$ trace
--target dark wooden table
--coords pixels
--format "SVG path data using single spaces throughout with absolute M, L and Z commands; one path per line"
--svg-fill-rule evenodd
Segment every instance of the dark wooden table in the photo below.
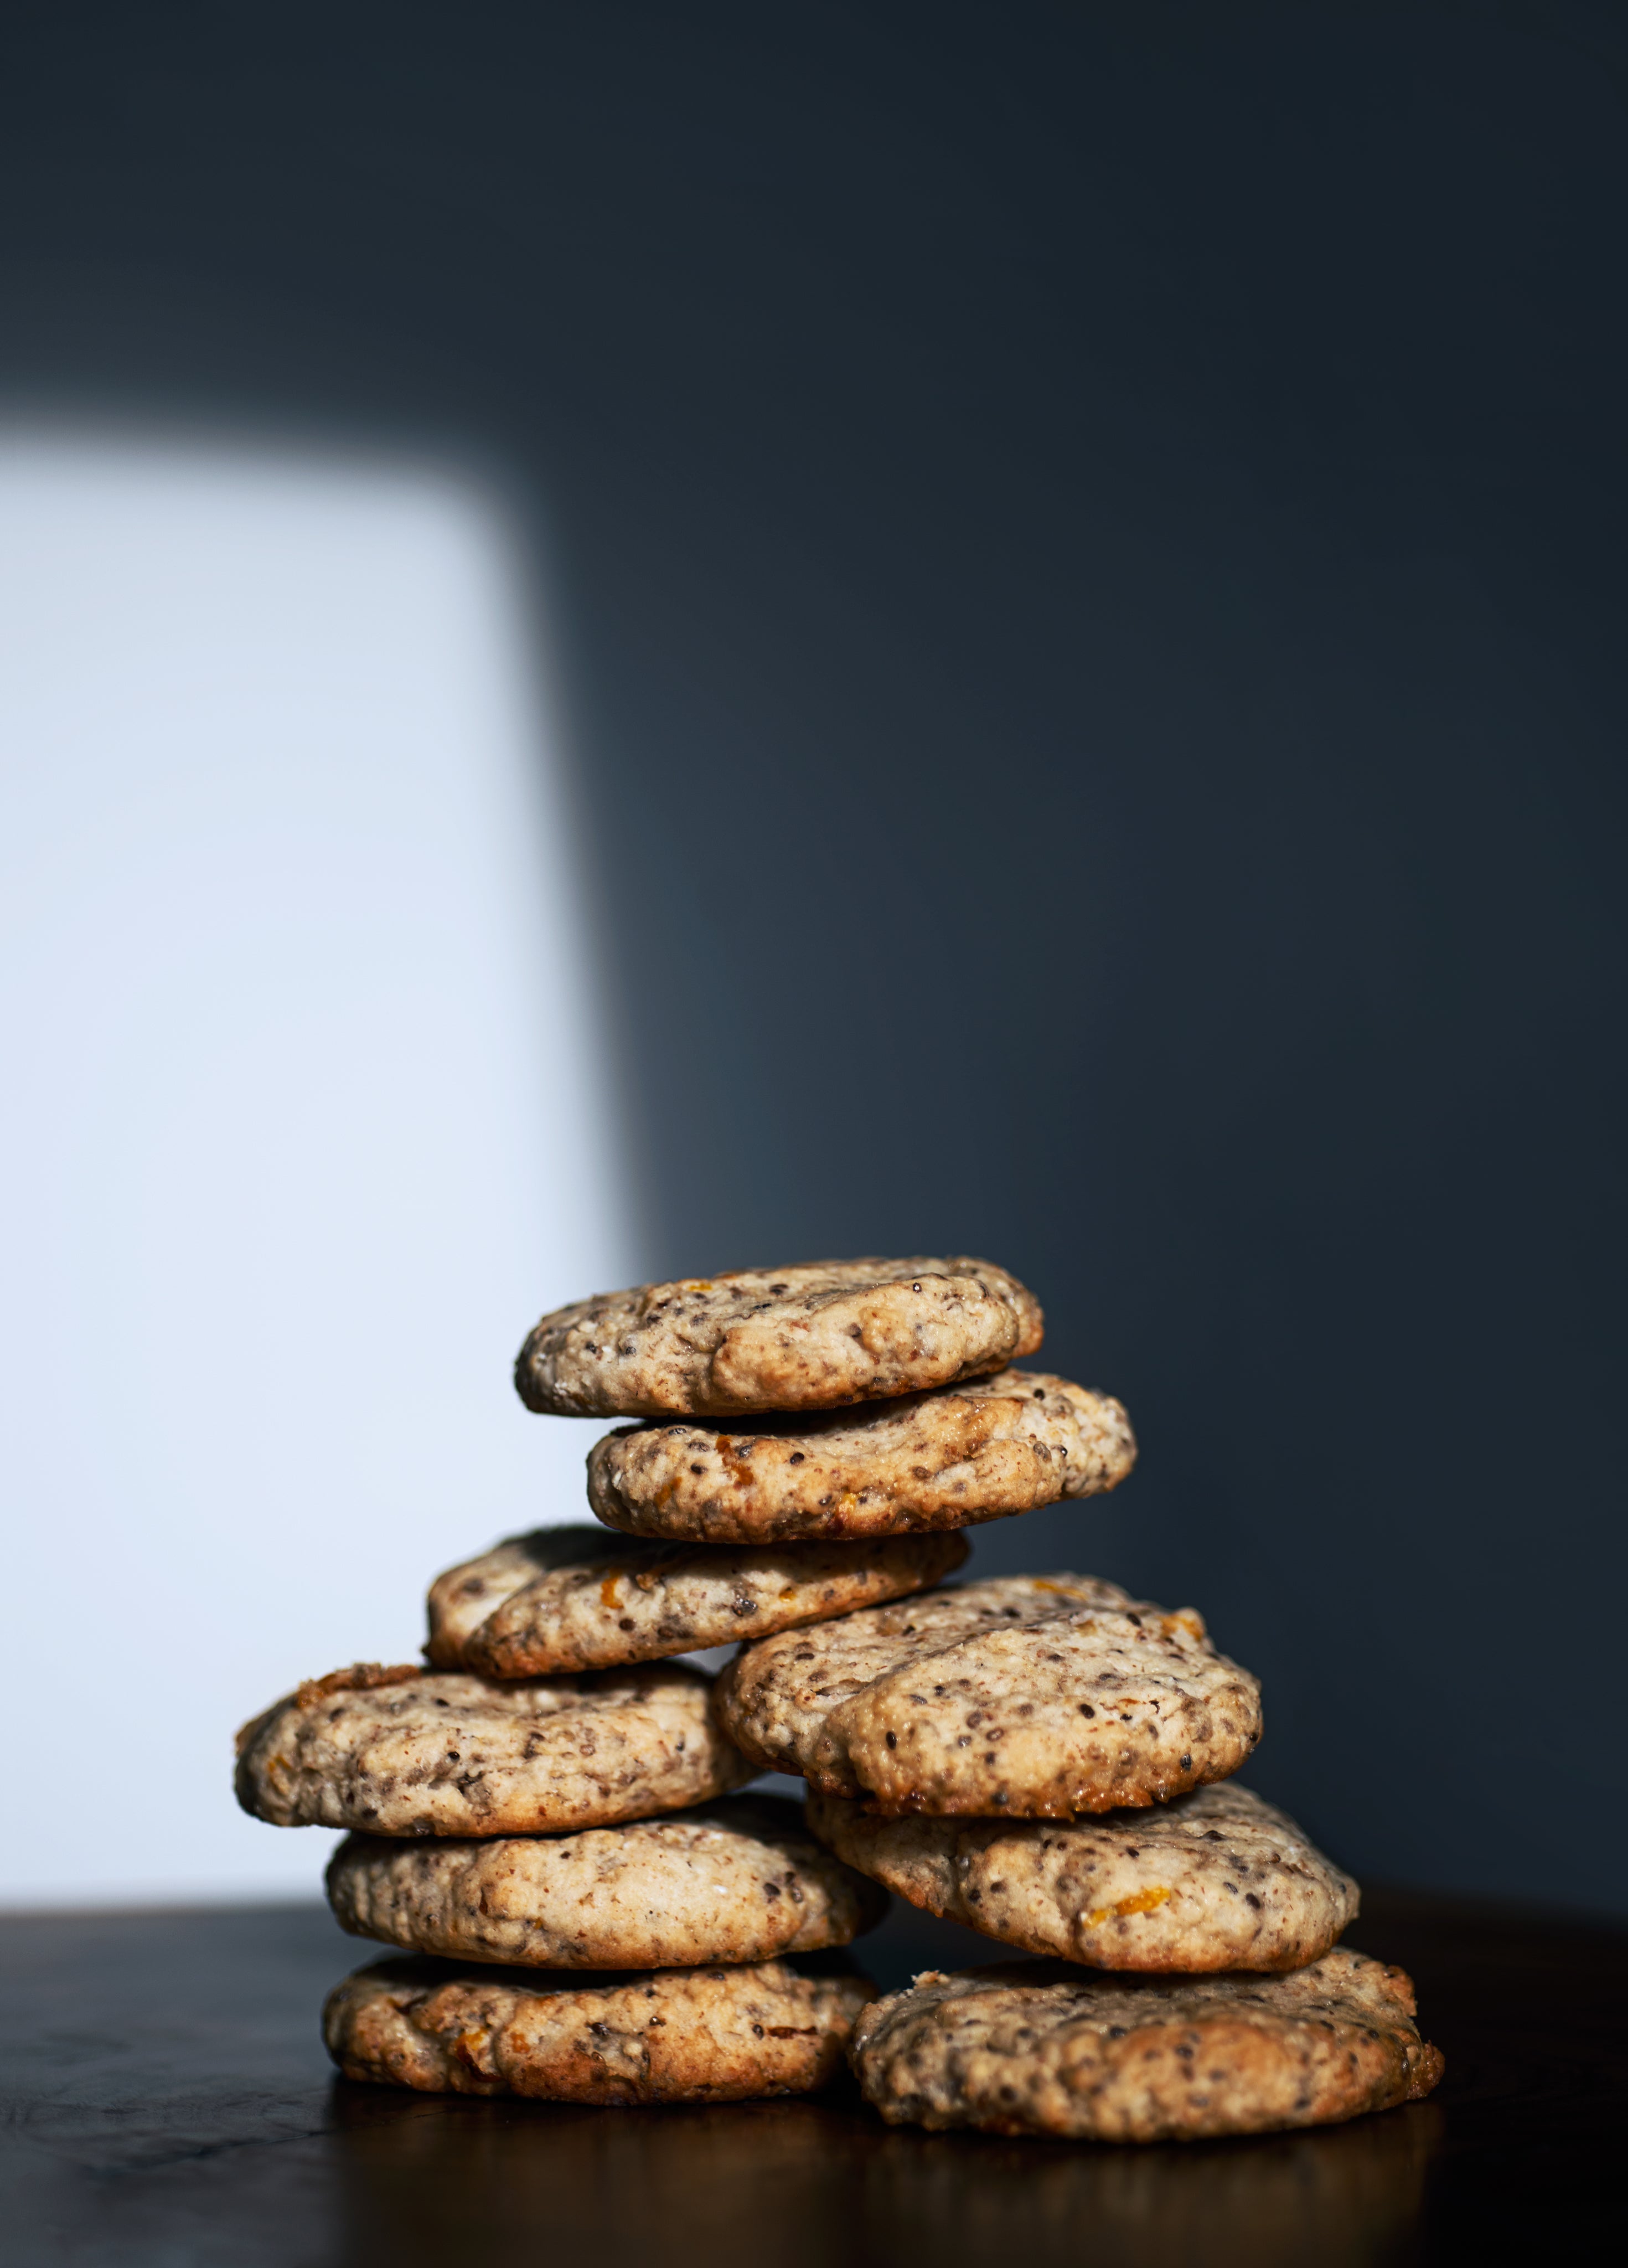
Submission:
M 1408 1966 L 1419 1982 L 1423 2024 L 1449 2058 L 1446 2083 L 1432 2102 L 1324 2131 L 1207 2146 L 1111 2148 L 887 2130 L 844 2091 L 814 2101 L 668 2110 L 594 2110 L 419 2096 L 336 2080 L 316 2039 L 316 2013 L 328 1984 L 368 1955 L 314 1905 L 0 1923 L 6 2124 L 0 2255 L 13 2268 L 271 2268 L 587 2263 L 763 2262 L 765 2268 L 975 2262 L 982 2268 L 1179 2263 L 1258 2268 L 1501 2257 L 1609 2258 L 1628 2236 L 1628 1931 L 1375 1891 L 1348 1941 Z M 867 1968 L 890 1988 L 919 1967 L 989 1957 L 985 1941 L 901 1911 L 864 1946 Z

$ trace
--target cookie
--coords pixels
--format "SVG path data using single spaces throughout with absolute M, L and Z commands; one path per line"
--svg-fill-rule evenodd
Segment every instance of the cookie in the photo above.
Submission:
M 935 1584 L 964 1561 L 970 1547 L 955 1533 L 761 1547 L 637 1542 L 586 1524 L 515 1537 L 439 1577 L 429 1591 L 428 1658 L 437 1668 L 465 1668 L 497 1677 L 583 1671 L 730 1644 L 898 1598 Z
M 715 1712 L 731 1739 L 759 1767 L 803 1773 L 813 1786 L 884 1812 L 1059 1817 L 1159 1802 L 1237 1770 L 1260 1735 L 1258 1681 L 1210 1647 L 1200 1617 L 1190 1608 L 1170 1615 L 1092 1577 L 1008 1577 L 950 1587 L 757 1642 L 725 1668 L 714 1691 Z
M 582 1301 L 545 1315 L 528 1336 L 517 1363 L 516 1386 L 529 1409 L 552 1414 L 650 1417 L 818 1409 L 935 1387 L 994 1370 L 1039 1346 L 1042 1314 L 1032 1296 L 1006 1271 L 983 1261 L 957 1257 L 822 1263 L 644 1286 Z
M 778 1798 L 750 1795 L 656 1819 L 563 1836 L 416 1841 L 353 1834 L 335 1851 L 326 1874 L 328 1901 L 344 1929 L 413 1950 L 460 1959 L 561 1969 L 646 1968 L 749 1963 L 847 1943 L 882 1918 L 887 1893 L 835 1859 L 807 1833 L 798 1807 Z
M 839 1857 L 920 1908 L 1029 1952 L 1104 1969 L 1146 1972 L 1295 1970 L 1322 1956 L 1358 1912 L 1358 1887 L 1310 1844 L 1291 1821 L 1250 1791 L 1233 1782 L 1198 1788 L 1161 1808 L 1067 1821 L 872 1816 L 856 1803 L 816 1793 L 809 1800 L 809 1825 Z
M 276 1826 L 326 1825 L 390 1836 L 479 1836 L 578 1830 L 679 1809 L 739 1787 L 752 1771 L 717 1729 L 708 1710 L 709 1680 L 686 1666 L 659 1664 L 576 1677 L 504 1683 L 476 1676 L 360 1665 L 306 1683 L 242 1729 L 238 1737 L 237 1795 L 243 1808 Z
M 1052 1962 L 1016 1963 L 952 1975 L 928 1971 L 907 1990 L 872 2003 L 857 2024 L 849 2055 L 866 2098 L 889 2122 L 1122 2142 L 1192 2139 L 1332 2123 L 1426 2095 L 1441 2078 L 1444 2059 L 1417 2031 L 1412 1986 L 1404 1971 L 1338 1948 L 1290 1975 L 1111 1980 Z
M 856 1974 L 804 1973 L 779 1960 L 749 1966 L 581 1973 L 559 1982 L 531 1971 L 471 1968 L 422 1959 L 385 1961 L 350 1976 L 330 1994 L 322 2016 L 325 2043 L 345 2077 L 429 2091 L 615 2105 L 743 2099 L 806 2092 L 825 2084 L 840 2069 L 845 2043 L 873 1988 Z
M 739 1543 L 805 1537 L 864 1537 L 961 1527 L 1111 1490 L 1129 1473 L 1137 1453 L 1128 1421 L 1119 1403 L 1053 1376 L 1008 1368 L 991 1377 L 892 1401 L 722 1433 L 715 1425 L 674 1424 L 621 1432 L 601 1440 L 589 1457 L 589 1497 L 595 1513 L 611 1528 L 637 1535 Z

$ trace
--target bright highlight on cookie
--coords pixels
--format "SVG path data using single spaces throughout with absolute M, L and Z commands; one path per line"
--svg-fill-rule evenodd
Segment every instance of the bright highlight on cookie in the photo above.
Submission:
M 962 1256 L 806 1263 L 637 1287 L 546 1314 L 522 1346 L 515 1382 L 532 1410 L 628 1420 L 590 1453 L 586 1495 L 598 1523 L 539 1529 L 463 1556 L 429 1585 L 425 1667 L 361 1665 L 307 1682 L 238 1734 L 238 1800 L 271 1824 L 348 1827 L 326 1874 L 330 1904 L 347 1930 L 403 1949 L 335 1988 L 322 2020 L 329 2051 L 347 2078 L 436 2091 L 631 2106 L 808 2092 L 851 2065 L 865 2100 L 890 2122 L 1138 2143 L 1249 2133 L 1341 2120 L 1427 2094 L 1441 2073 L 1402 1972 L 1338 1948 L 1359 1890 L 1286 1816 L 1232 1779 L 1263 1734 L 1258 1681 L 1214 1646 L 1195 1608 L 1164 1609 L 1070 1571 L 956 1583 L 973 1526 L 1116 1488 L 1137 1455 L 1128 1416 L 1112 1396 L 1019 1365 L 1041 1344 L 1040 1306 L 1005 1269 Z M 881 1919 L 892 1895 L 1039 1959 L 941 1976 L 882 1999 L 843 1949 Z M 808 1807 L 737 1792 L 763 1769 L 803 1778 Z M 715 1680 L 677 1657 L 736 1645 Z

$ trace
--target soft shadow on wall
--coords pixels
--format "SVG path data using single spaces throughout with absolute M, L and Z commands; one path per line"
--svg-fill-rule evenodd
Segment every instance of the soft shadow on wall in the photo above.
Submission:
M 414 1657 L 427 1575 L 505 1531 L 578 1513 L 590 1427 L 527 1420 L 508 1383 L 513 1348 L 539 1308 L 635 1270 L 625 1174 L 612 1125 L 556 705 L 537 632 L 538 577 L 491 489 L 435 466 L 270 446 L 40 432 L 0 436 L 0 856 L 5 932 L 0 1177 L 16 1199 L 6 1275 L 9 1675 L 44 1714 L 11 1757 L 7 1808 L 50 1830 L 10 1838 L 0 1896 L 18 1904 L 315 1889 L 325 1836 L 275 1834 L 237 1814 L 228 1787 L 231 1728 L 300 1678 L 351 1660 Z M 64 1778 L 97 1787 L 95 1805 L 63 1811 Z
M 674 67 L 702 166 L 670 142 L 640 176 L 627 92 L 623 157 L 673 216 L 671 239 L 626 256 L 665 292 L 658 421 L 601 412 L 627 444 L 570 523 L 575 654 L 592 703 L 593 802 L 613 886 L 642 1146 L 671 1272 L 835 1251 L 979 1249 L 1018 1269 L 1046 1301 L 1049 1362 L 1126 1398 L 1144 1444 L 1141 1469 L 1110 1503 L 982 1529 L 978 1567 L 1083 1565 L 1207 1615 L 1220 1643 L 1264 1676 L 1267 1735 L 1251 1773 L 1360 1874 L 1620 1908 L 1624 1766 L 1585 1730 L 1613 1707 L 1614 1600 L 1628 1576 L 1620 1518 L 1624 994 L 1625 482 L 1628 299 L 1605 287 L 1628 223 L 1627 54 L 1597 9 L 1149 9 L 945 17 L 912 44 L 903 11 L 867 11 L 873 38 L 705 48 Z M 1602 1832 L 1562 1874 L 1509 1814 L 1533 1797 L 1595 1811 Z M 1564 1671 L 1533 1706 L 1532 1645 Z

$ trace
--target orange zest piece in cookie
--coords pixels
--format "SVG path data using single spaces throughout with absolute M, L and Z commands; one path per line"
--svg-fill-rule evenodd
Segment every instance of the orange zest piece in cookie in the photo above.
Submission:
M 1168 1901 L 1171 1891 L 1166 1887 L 1155 1887 L 1126 1897 L 1111 1905 L 1090 1911 L 1085 1918 L 1086 1926 L 1095 1928 L 1111 1918 L 1125 1918 L 1154 1911 Z
M 1197 1641 L 1202 1643 L 1206 1638 L 1206 1627 L 1201 1616 L 1194 1609 L 1184 1608 L 1162 1617 L 1161 1626 L 1165 1635 L 1170 1636 L 1179 1626 Z

